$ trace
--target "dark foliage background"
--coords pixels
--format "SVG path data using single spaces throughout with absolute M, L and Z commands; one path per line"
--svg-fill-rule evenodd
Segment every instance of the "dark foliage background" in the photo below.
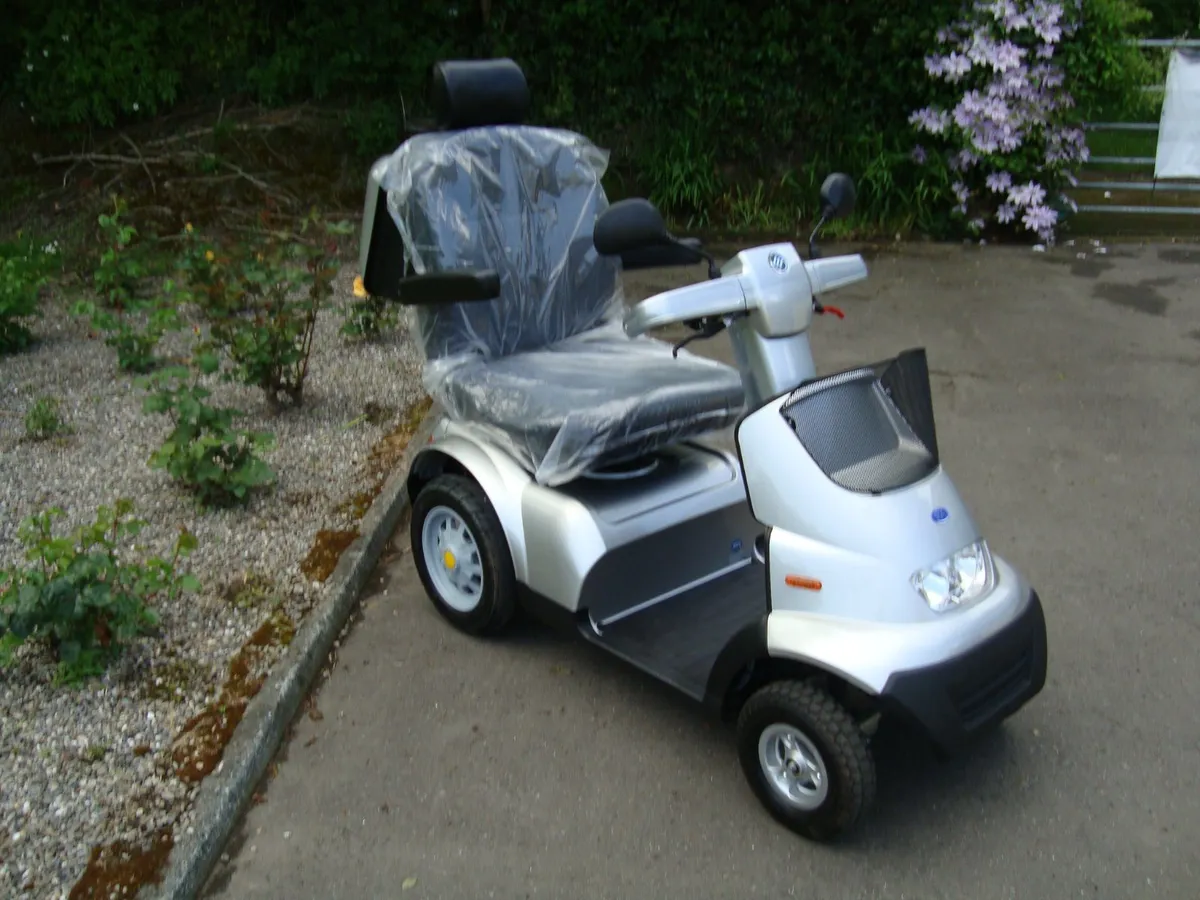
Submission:
M 937 30 L 956 16 L 961 0 L 762 0 L 738 3 L 692 0 L 378 0 L 8 0 L 0 28 L 0 87 L 6 102 L 32 125 L 61 137 L 74 129 L 88 133 L 161 115 L 184 104 L 250 101 L 274 106 L 308 101 L 334 107 L 345 122 L 348 146 L 364 158 L 387 152 L 403 137 L 403 123 L 425 115 L 425 83 L 431 62 L 448 56 L 511 55 L 525 67 L 534 91 L 537 121 L 580 129 L 613 150 L 614 193 L 647 193 L 674 215 L 700 224 L 727 221 L 785 201 L 802 214 L 822 176 L 833 167 L 850 172 L 860 181 L 863 216 L 937 233 L 946 229 L 944 184 L 931 184 L 909 157 L 915 138 L 907 116 L 926 101 L 933 87 L 922 67 Z M 1121 42 L 1137 33 L 1173 34 L 1200 24 L 1200 1 L 1143 0 L 1152 20 L 1131 0 L 1084 0 L 1085 27 L 1066 54 L 1081 116 L 1102 108 L 1109 112 L 1129 102 L 1138 79 L 1136 53 Z

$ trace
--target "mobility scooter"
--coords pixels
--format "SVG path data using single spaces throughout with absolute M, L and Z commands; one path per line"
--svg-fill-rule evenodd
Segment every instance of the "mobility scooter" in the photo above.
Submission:
M 609 203 L 601 185 L 608 154 L 573 131 L 525 124 L 530 95 L 522 70 L 509 59 L 437 63 L 431 83 L 437 130 L 413 135 L 370 169 L 359 258 L 364 288 L 407 307 L 440 420 L 408 472 L 414 564 L 434 607 L 453 625 L 472 635 L 498 634 L 519 608 L 561 621 L 577 635 L 691 697 L 736 727 L 740 763 L 755 795 L 775 819 L 811 840 L 831 840 L 854 825 L 873 798 L 876 780 L 869 743 L 881 716 L 908 720 L 947 753 L 1015 712 L 1043 689 L 1046 673 L 1046 632 L 1040 597 L 1022 575 L 989 548 L 940 461 L 924 350 L 820 377 L 815 371 L 808 334 L 822 295 L 867 278 L 860 255 L 817 258 L 814 230 L 807 260 L 786 241 L 744 250 L 719 267 L 698 241 L 671 236 L 655 206 L 638 198 Z M 626 307 L 622 269 L 708 263 L 708 278 Z M 648 333 L 680 322 L 701 338 L 727 332 L 737 366 L 706 359 Z M 846 214 L 855 200 L 852 180 L 833 174 L 822 187 L 823 219 Z

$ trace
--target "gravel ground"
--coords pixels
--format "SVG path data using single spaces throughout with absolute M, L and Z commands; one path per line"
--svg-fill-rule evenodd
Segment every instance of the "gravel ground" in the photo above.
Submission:
M 166 417 L 141 412 L 142 391 L 116 369 L 115 353 L 64 312 L 65 303 L 56 297 L 44 305 L 45 317 L 33 327 L 43 342 L 30 352 L 0 359 L 0 567 L 21 560 L 16 527 L 24 517 L 53 505 L 66 511 L 58 530 L 92 521 L 98 507 L 126 496 L 149 525 L 138 540 L 148 554 L 168 555 L 179 526 L 186 526 L 200 542 L 188 564 L 204 588 L 160 607 L 161 635 L 144 639 L 103 678 L 77 688 L 53 685 L 54 665 L 45 652 L 33 646 L 20 649 L 12 667 L 0 673 L 0 897 L 65 897 L 86 867 L 92 847 L 118 840 L 142 842 L 167 825 L 186 831 L 195 787 L 174 775 L 172 744 L 188 722 L 219 696 L 231 659 L 263 623 L 282 609 L 295 625 L 319 597 L 323 586 L 306 578 L 300 567 L 320 529 L 353 529 L 355 514 L 346 502 L 372 486 L 367 461 L 372 446 L 395 428 L 421 396 L 417 355 L 403 326 L 370 343 L 351 343 L 337 333 L 342 318 L 335 308 L 324 313 L 317 329 L 303 408 L 272 415 L 257 390 L 219 384 L 210 402 L 237 406 L 249 415 L 238 426 L 274 431 L 279 445 L 264 456 L 277 472 L 278 486 L 243 509 L 200 514 L 191 499 L 145 462 L 170 428 Z M 23 417 L 39 396 L 58 397 L 61 415 L 73 431 L 65 438 L 37 443 L 24 440 Z M 269 580 L 269 589 L 233 597 L 230 587 L 250 574 Z M 252 669 L 265 672 L 283 651 L 276 643 L 253 654 Z M 336 280 L 337 299 L 349 300 L 352 275 L 347 267 Z M 186 353 L 188 335 L 174 335 L 167 348 Z M 379 408 L 385 413 L 364 421 L 364 411 Z

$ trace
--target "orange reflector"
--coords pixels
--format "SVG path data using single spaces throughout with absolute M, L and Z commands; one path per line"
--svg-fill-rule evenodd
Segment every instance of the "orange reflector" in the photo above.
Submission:
M 788 586 L 810 590 L 819 591 L 822 589 L 822 582 L 818 580 L 797 575 L 790 574 L 785 577 L 785 582 Z

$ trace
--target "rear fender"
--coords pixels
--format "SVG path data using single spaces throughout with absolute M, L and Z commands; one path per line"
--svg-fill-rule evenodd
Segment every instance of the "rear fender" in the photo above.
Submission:
M 517 581 L 527 583 L 528 565 L 521 508 L 521 495 L 530 478 L 526 472 L 510 460 L 460 435 L 453 435 L 442 438 L 419 452 L 411 465 L 406 485 L 411 502 L 428 482 L 440 475 L 454 472 L 469 476 L 479 485 L 490 501 L 507 538 Z

